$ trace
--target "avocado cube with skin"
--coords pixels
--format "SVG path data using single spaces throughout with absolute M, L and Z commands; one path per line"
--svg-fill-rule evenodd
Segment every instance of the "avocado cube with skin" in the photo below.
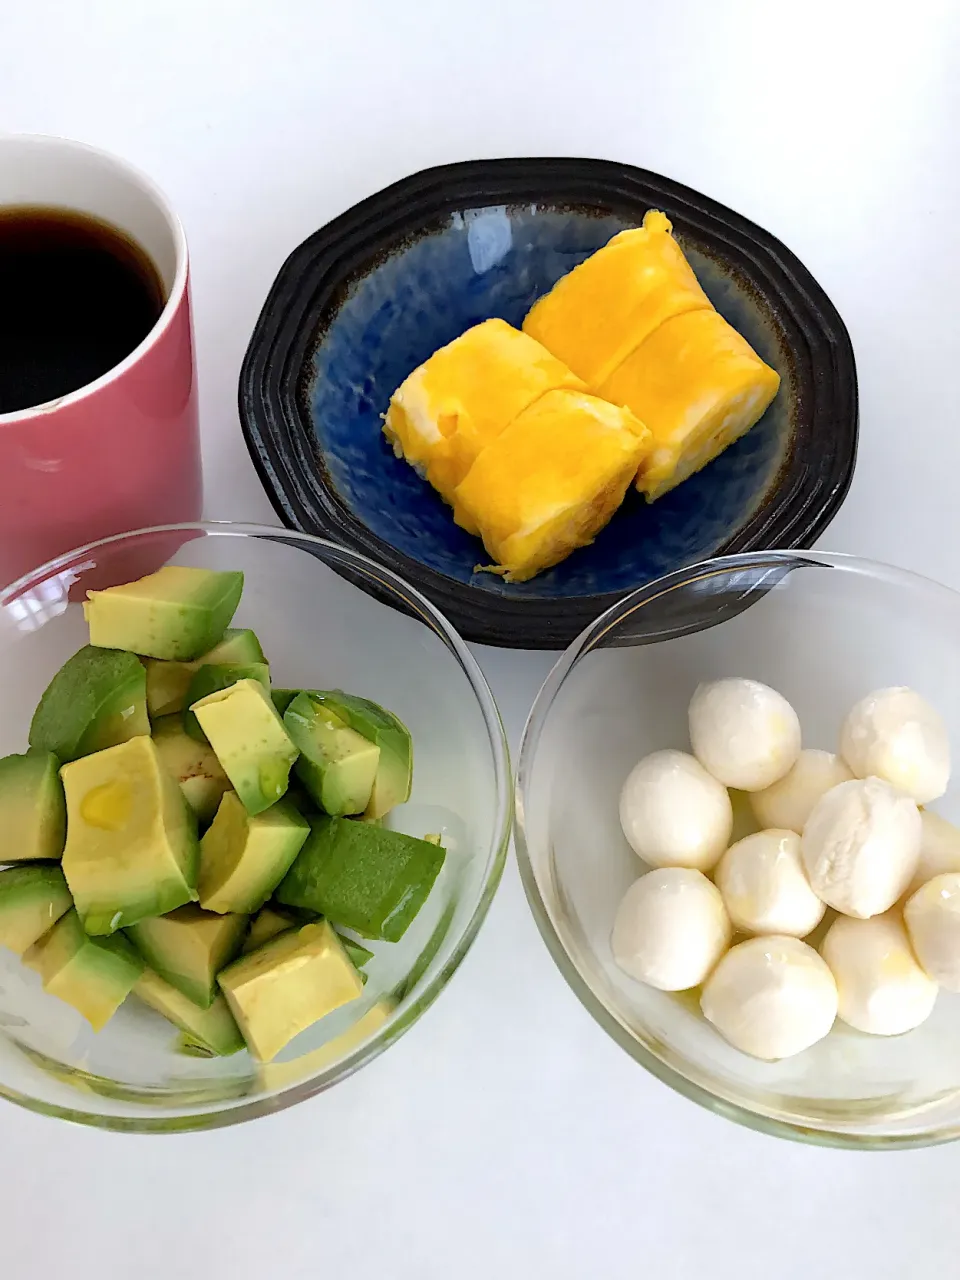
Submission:
M 220 913 L 235 912 L 248 914 L 259 910 L 288 871 L 309 833 L 309 824 L 292 805 L 281 800 L 259 815 L 251 815 L 233 791 L 225 793 L 212 824 L 200 842 L 199 892 L 201 905 L 207 910 Z
M 177 661 L 190 661 L 207 652 L 220 642 L 239 602 L 243 586 L 243 574 L 179 566 L 167 566 L 132 583 L 89 592 L 83 607 L 92 646 L 127 650 L 147 657 Z
M 261 909 L 253 919 L 240 954 L 247 954 L 261 946 L 274 937 L 289 930 L 315 921 L 303 918 L 307 913 L 303 913 L 299 916 L 268 904 Z M 355 940 L 337 931 L 345 951 L 356 968 L 361 971 L 373 957 L 373 952 Z M 362 980 L 366 982 L 366 975 L 362 975 Z
M 191 903 L 163 916 L 144 920 L 125 931 L 151 970 L 202 1008 L 209 1008 L 217 993 L 216 974 L 239 953 L 247 926 L 247 916 L 237 914 L 214 914 Z
M 273 687 L 271 690 L 271 697 L 275 707 L 280 715 L 283 716 L 291 703 L 303 690 L 280 687 Z
M 223 795 L 230 789 L 230 783 L 215 754 L 206 741 L 199 742 L 187 735 L 183 728 L 181 716 L 174 714 L 159 718 L 153 725 L 153 739 L 162 762 L 168 772 L 178 783 L 185 799 L 199 821 L 205 824 L 213 819 Z
M 290 770 L 299 754 L 268 694 L 256 680 L 243 679 L 225 689 L 212 693 L 192 706 L 202 729 L 241 801 L 252 816 L 267 809 L 283 796 L 288 787 Z
M 252 1054 L 264 1063 L 273 1059 L 294 1037 L 326 1015 L 359 996 L 364 988 L 359 974 L 345 952 L 341 941 L 329 922 L 324 920 L 281 934 L 221 971 L 218 981 Z
M 319 817 L 311 823 L 311 832 L 289 872 L 276 890 L 276 900 L 282 904 L 315 910 L 337 923 L 366 937 L 398 942 L 426 899 L 443 865 L 446 851 L 438 845 L 374 825 L 343 818 Z
M 310 691 L 316 700 L 335 714 L 352 729 L 379 747 L 380 753 L 377 772 L 364 815 L 371 818 L 383 817 L 390 809 L 409 800 L 412 785 L 413 753 L 411 734 L 399 718 L 375 702 L 340 690 Z
M 196 887 L 199 854 L 195 821 L 176 782 L 165 769 L 152 738 L 142 737 L 65 765 L 61 771 L 66 796 L 68 820 L 62 867 L 85 929 L 95 935 L 109 934 L 151 916 L 162 915 L 197 898 Z
M 241 954 L 247 954 L 256 949 L 274 937 L 293 928 L 300 927 L 304 922 L 291 915 L 287 915 L 266 904 L 252 919 L 248 933 L 241 949 Z
M 368 805 L 379 765 L 380 751 L 378 746 L 348 726 L 344 721 L 309 692 L 302 692 L 290 703 L 283 718 L 287 731 L 301 753 L 294 767 L 299 780 L 323 811 L 332 815 L 361 814 Z
M 358 970 L 362 971 L 364 967 L 373 957 L 373 952 L 359 943 L 341 933 L 340 938 L 345 950 L 351 961 Z M 366 975 L 361 973 L 362 981 L 366 982 Z
M 36 751 L 23 755 L 13 755 L 0 759 L 0 863 L 60 859 L 65 841 L 66 810 L 63 789 L 59 774 L 59 761 L 50 751 Z
M 77 1009 L 97 1032 L 101 1030 L 136 984 L 144 969 L 143 962 L 127 939 L 122 936 L 95 939 L 86 933 L 76 912 L 71 910 L 61 918 L 38 947 L 38 963 L 44 989 Z
M 187 692 L 186 703 L 182 716 L 184 729 L 188 735 L 196 740 L 205 742 L 206 738 L 192 709 L 194 703 L 217 691 L 228 688 L 242 679 L 250 679 L 258 681 L 269 695 L 270 689 L 270 674 L 268 665 L 264 663 L 242 665 L 234 664 L 201 665 L 192 678 Z
M 176 662 L 155 659 L 144 659 L 143 664 L 145 670 L 147 709 L 151 718 L 162 718 L 182 711 L 186 704 L 187 690 L 197 667 L 196 663 Z
M 151 717 L 160 717 L 182 711 L 187 704 L 187 693 L 194 674 L 203 665 L 238 664 L 246 665 L 264 663 L 265 659 L 259 640 L 252 630 L 244 628 L 227 628 L 222 639 L 212 650 L 191 662 L 178 662 L 155 659 L 145 659 L 147 708 Z
M 218 993 L 209 1006 L 201 1007 L 148 968 L 143 971 L 132 992 L 143 1002 L 216 1056 L 228 1056 L 244 1049 L 245 1043 L 223 995 Z
M 61 764 L 150 733 L 146 704 L 146 679 L 143 666 L 133 653 L 86 646 L 73 655 L 59 670 L 48 685 L 34 713 L 29 732 L 29 745 L 33 750 L 53 752 Z
M 24 864 L 0 870 L 0 945 L 5 946 L 21 956 L 49 930 L 72 906 L 72 899 L 61 869 L 55 865 L 28 865 Z

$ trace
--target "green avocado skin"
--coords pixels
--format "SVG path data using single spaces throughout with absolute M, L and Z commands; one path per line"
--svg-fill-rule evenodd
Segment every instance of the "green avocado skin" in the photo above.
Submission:
M 337 924 L 370 938 L 398 942 L 423 905 L 444 863 L 445 851 L 441 846 L 381 827 L 344 818 L 321 816 L 311 819 L 311 831 L 290 870 L 274 894 L 277 902 L 317 911 Z
M 12 755 L 0 759 L 0 863 L 40 860 L 60 860 L 63 851 L 66 829 L 66 806 L 57 757 L 51 752 L 31 748 L 25 755 Z
M 29 733 L 29 744 L 32 749 L 52 752 L 62 764 L 129 739 L 134 732 L 149 734 L 146 706 L 146 673 L 138 658 L 130 652 L 85 646 L 72 656 L 54 676 L 41 698 L 33 717 Z

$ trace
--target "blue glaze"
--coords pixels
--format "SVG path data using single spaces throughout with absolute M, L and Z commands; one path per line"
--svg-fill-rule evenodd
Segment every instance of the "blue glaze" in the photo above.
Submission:
M 507 584 L 495 575 L 473 572 L 489 559 L 480 542 L 456 527 L 449 509 L 404 461 L 396 458 L 381 432 L 381 419 L 393 391 L 416 366 L 469 327 L 495 315 L 519 327 L 528 308 L 563 275 L 630 223 L 584 211 L 525 206 L 464 211 L 404 247 L 355 283 L 322 334 L 314 354 L 306 400 L 331 484 L 352 513 L 379 537 L 415 561 L 488 593 L 523 598 L 553 598 L 628 591 L 685 564 L 713 555 L 748 520 L 773 485 L 790 441 L 791 372 L 772 324 L 752 295 L 714 261 L 683 245 L 711 301 L 783 377 L 781 391 L 760 423 L 711 465 L 650 506 L 633 491 L 593 546 L 577 551 L 561 565 L 525 584 Z

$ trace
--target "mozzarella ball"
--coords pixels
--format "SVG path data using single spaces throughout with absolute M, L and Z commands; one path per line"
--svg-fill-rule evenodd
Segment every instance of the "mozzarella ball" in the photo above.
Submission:
M 730 798 L 724 786 L 715 779 L 689 754 L 674 750 L 661 750 L 648 755 L 635 766 L 624 783 L 620 799 L 620 820 L 626 838 L 637 854 L 652 867 L 674 866 L 710 870 L 728 845 L 733 820 Z
M 874 777 L 844 782 L 830 790 L 818 801 L 806 823 L 801 842 L 803 862 L 812 889 L 822 901 L 842 913 L 863 919 L 882 913 L 897 901 L 914 875 L 920 852 L 921 822 L 916 803 L 886 782 Z
M 898 911 L 890 911 L 866 920 L 838 917 L 828 929 L 819 951 L 833 974 L 838 990 L 838 1016 L 849 1025 L 865 1033 L 888 1036 L 901 1034 L 920 1025 L 932 1013 L 938 988 L 918 964 Z
M 945 873 L 931 879 L 909 898 L 904 907 L 904 919 L 913 949 L 922 967 L 931 978 L 949 991 L 960 992 L 960 873 Z
M 950 751 L 947 731 L 941 716 L 914 690 L 904 687 L 876 690 L 853 706 L 842 727 L 840 748 L 843 758 L 857 777 L 878 776 L 913 798 L 917 804 L 924 804 L 943 795 L 950 776 Z
M 776 935 L 752 938 L 733 947 L 722 958 L 705 985 L 700 1003 L 704 1015 L 735 1048 L 763 1060 L 783 1059 L 801 1052 L 827 1035 L 836 1017 L 838 1001 L 836 984 L 828 966 L 813 948 L 796 938 Z
M 727 678 L 699 685 L 689 706 L 689 728 L 693 753 L 707 771 L 725 785 L 751 792 L 767 788 L 786 774 L 797 760 L 801 746 L 801 731 L 796 712 L 778 692 L 756 681 L 740 678 Z
M 730 943 L 732 928 L 719 891 L 700 871 L 686 868 L 661 868 L 642 876 L 627 890 L 616 915 L 611 941 L 614 958 L 621 969 L 632 977 L 663 991 L 680 991 L 699 985 L 711 971 Z
M 762 828 L 773 828 L 790 830 L 800 834 L 815 804 L 829 790 L 840 783 L 851 779 L 853 774 L 841 758 L 830 752 L 814 749 L 804 749 L 800 753 L 794 765 L 784 777 L 763 790 L 751 794 L 750 799 L 756 817 Z
M 932 811 L 925 809 L 921 811 L 921 836 L 920 855 L 916 870 L 905 894 L 910 895 L 932 878 L 947 872 L 960 872 L 960 829 Z
M 800 850 L 801 839 L 794 831 L 771 829 L 748 836 L 730 847 L 722 857 L 717 867 L 715 879 L 734 927 L 745 932 L 758 934 L 767 933 L 804 937 L 814 929 L 824 915 L 825 907 L 810 886 L 802 862 Z

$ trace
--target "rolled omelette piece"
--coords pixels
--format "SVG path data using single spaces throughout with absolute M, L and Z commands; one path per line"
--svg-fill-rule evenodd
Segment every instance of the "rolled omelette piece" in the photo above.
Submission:
M 598 393 L 613 403 L 626 406 L 649 427 L 653 443 L 638 472 L 637 487 L 651 503 L 707 464 L 748 431 L 762 416 L 779 389 L 780 375 L 760 359 L 743 337 L 713 309 L 689 312 L 666 321 L 639 346 L 604 383 Z
M 478 532 L 495 563 L 494 570 L 512 582 L 522 582 L 565 559 L 574 549 L 589 544 L 617 510 L 650 445 L 650 432 L 628 411 L 591 395 L 571 390 L 548 392 L 523 412 L 482 452 L 455 492 L 454 519 L 470 532 Z
M 595 394 L 620 363 L 666 319 L 690 311 L 713 308 L 672 234 L 672 224 L 662 212 L 647 211 L 641 228 L 623 231 L 560 280 L 549 293 L 536 302 L 524 320 L 523 329 L 583 379 Z
M 499 319 L 491 319 L 473 327 L 434 354 L 408 376 L 391 398 L 383 429 L 396 452 L 422 473 L 447 501 L 452 503 L 454 490 L 479 454 L 513 419 L 546 391 L 561 388 L 586 389 L 580 379 L 532 338 Z

